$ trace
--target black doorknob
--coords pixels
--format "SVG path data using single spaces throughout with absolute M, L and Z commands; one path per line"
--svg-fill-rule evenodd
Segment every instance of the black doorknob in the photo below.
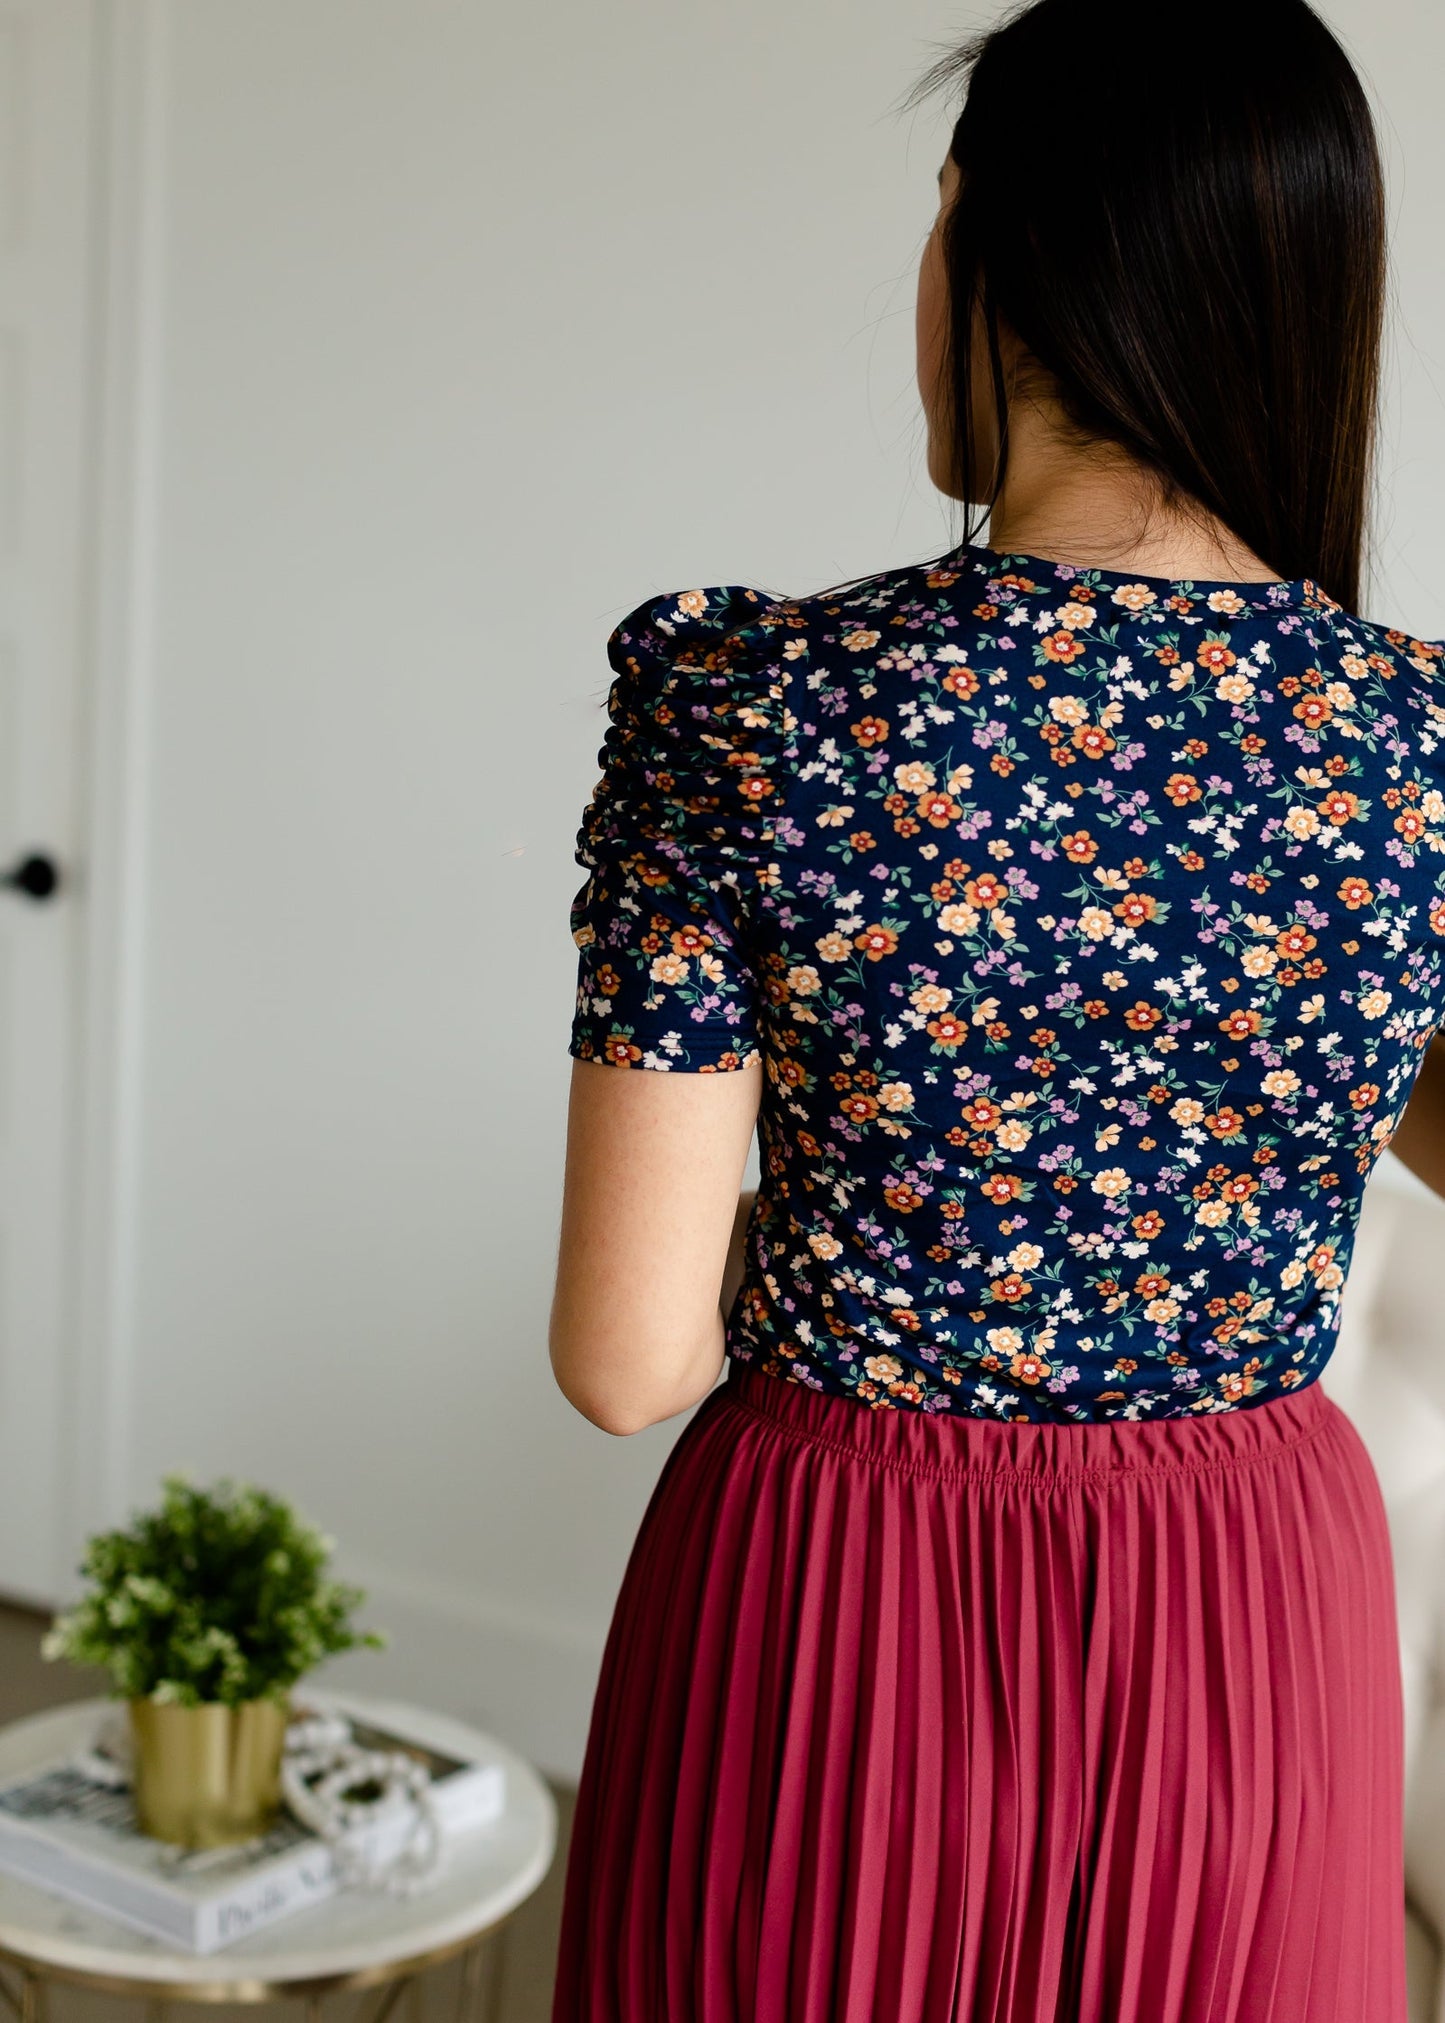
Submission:
M 0 876 L 0 885 L 17 892 L 36 902 L 42 902 L 51 898 L 61 883 L 60 871 L 52 858 L 42 853 L 31 853 L 23 857 L 6 873 Z

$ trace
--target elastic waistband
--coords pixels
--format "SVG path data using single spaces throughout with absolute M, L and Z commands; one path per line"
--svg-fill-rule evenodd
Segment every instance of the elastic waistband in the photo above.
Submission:
M 1134 1421 L 1115 1420 L 1078 1423 L 991 1421 L 971 1414 L 937 1415 L 911 1409 L 879 1408 L 738 1362 L 730 1362 L 724 1380 L 709 1395 L 768 1422 L 789 1436 L 825 1447 L 869 1464 L 952 1479 L 1010 1478 L 1039 1486 L 1150 1474 L 1207 1470 L 1270 1462 L 1311 1440 L 1343 1414 L 1315 1380 L 1268 1402 L 1207 1414 Z

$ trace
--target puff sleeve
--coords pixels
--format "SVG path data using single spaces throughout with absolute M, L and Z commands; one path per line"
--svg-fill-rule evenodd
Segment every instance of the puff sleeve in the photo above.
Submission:
M 771 881 L 780 805 L 790 607 L 746 586 L 725 585 L 660 595 L 641 604 L 620 621 L 606 643 L 613 678 L 607 698 L 608 725 L 598 759 L 603 772 L 582 817 L 574 855 L 589 874 L 571 904 L 571 930 L 578 952 L 577 987 L 569 1050 L 574 1057 L 617 1065 L 713 1072 L 743 1067 L 760 1049 L 760 992 L 751 934 L 760 894 Z

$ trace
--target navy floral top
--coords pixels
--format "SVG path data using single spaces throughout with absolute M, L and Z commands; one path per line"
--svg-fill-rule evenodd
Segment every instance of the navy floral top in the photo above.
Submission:
M 1308 580 L 1236 585 L 1163 581 L 964 546 L 941 557 L 795 600 L 732 584 L 657 595 L 630 612 L 609 636 L 609 722 L 575 854 L 588 875 L 571 908 L 580 969 L 570 1054 L 625 1069 L 761 1073 L 759 1196 L 747 1230 L 745 1280 L 727 1321 L 729 1357 L 871 1407 L 1031 1420 L 1137 1419 L 1256 1406 L 1315 1379 L 1333 1348 L 1364 1184 L 1398 1122 L 1445 1001 L 1445 648 L 1352 617 Z

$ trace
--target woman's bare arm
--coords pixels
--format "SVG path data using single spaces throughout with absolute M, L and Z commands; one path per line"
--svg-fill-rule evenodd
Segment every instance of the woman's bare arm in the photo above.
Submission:
M 550 1359 L 558 1387 L 581 1414 L 608 1432 L 625 1435 L 681 1412 L 702 1400 L 721 1374 L 725 1339 L 721 1295 L 739 1235 L 740 1191 L 763 1086 L 760 1061 L 719 1073 L 667 1072 L 575 1060 L 570 1087 L 562 1224 L 549 1332 Z
M 1403 1164 L 1437 1194 L 1445 1198 L 1445 1030 L 1434 1036 L 1389 1148 Z

